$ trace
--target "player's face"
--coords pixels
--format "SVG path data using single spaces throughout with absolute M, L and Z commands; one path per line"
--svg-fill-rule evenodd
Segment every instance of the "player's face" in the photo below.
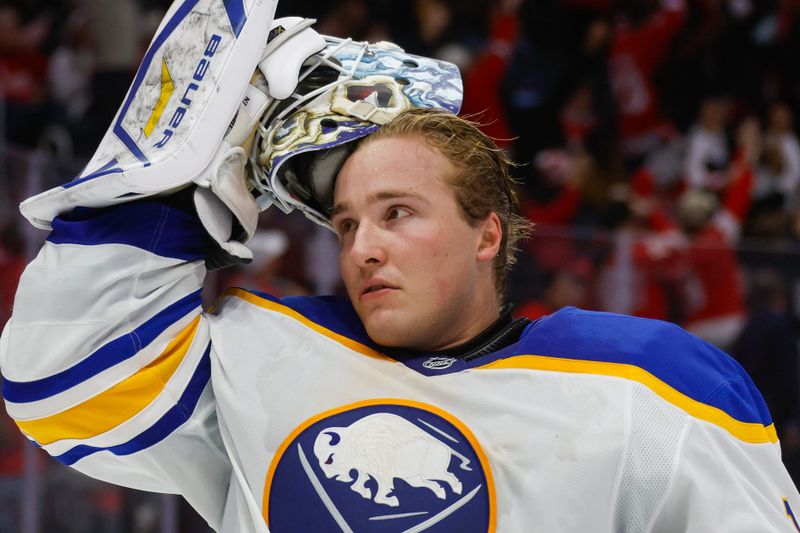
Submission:
M 346 161 L 338 176 L 335 188 L 333 222 L 340 239 L 340 268 L 350 299 L 372 339 L 383 345 L 429 350 L 443 349 L 465 342 L 485 329 L 499 315 L 492 278 L 492 261 L 497 253 L 501 234 L 497 217 L 494 213 L 473 228 L 462 216 L 452 188 L 444 179 L 456 175 L 457 170 L 447 158 L 415 135 L 376 140 L 363 145 Z

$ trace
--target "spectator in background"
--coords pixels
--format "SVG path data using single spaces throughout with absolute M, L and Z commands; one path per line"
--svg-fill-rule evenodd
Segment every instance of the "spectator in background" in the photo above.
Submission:
M 18 227 L 14 224 L 10 223 L 0 230 L 0 330 L 11 315 L 14 298 L 19 280 L 26 263 L 25 244 Z
M 791 111 L 785 104 L 777 102 L 770 106 L 762 154 L 757 168 L 755 185 L 753 191 L 753 204 L 748 218 L 746 232 L 749 237 L 774 240 L 788 236 L 792 217 L 797 208 L 798 183 L 800 183 L 800 145 L 793 131 Z
M 612 233 L 609 253 L 600 269 L 597 296 L 599 307 L 604 310 L 663 320 L 673 320 L 676 315 L 673 295 L 682 267 L 687 241 L 655 196 L 654 178 L 646 168 L 642 168 L 633 178 L 631 187 L 621 197 L 619 224 Z
M 775 270 L 761 269 L 752 275 L 749 293 L 749 309 L 747 322 L 732 348 L 731 353 L 743 366 L 763 395 L 774 421 L 780 439 L 784 461 L 796 485 L 800 483 L 800 416 L 798 401 L 799 386 L 798 379 L 798 335 L 788 318 L 789 308 L 787 284 Z
M 737 153 L 729 168 L 730 182 L 724 193 L 721 207 L 714 193 L 699 189 L 690 189 L 682 197 L 678 206 L 678 221 L 689 241 L 687 252 L 687 275 L 683 282 L 683 295 L 686 312 L 684 328 L 724 350 L 729 349 L 743 327 L 746 314 L 741 271 L 735 248 L 741 233 L 741 227 L 749 208 L 755 162 L 760 154 L 760 133 L 757 120 L 750 118 L 742 122 L 737 134 Z
M 800 50 L 800 0 L 780 0 L 777 15 L 777 39 L 778 45 L 774 53 L 776 64 L 775 72 L 777 76 L 778 96 L 788 102 L 794 114 L 800 113 L 800 64 L 797 60 L 797 50 Z
M 22 522 L 20 511 L 22 507 L 21 496 L 21 487 L 24 468 L 23 446 L 28 445 L 27 440 L 19 432 L 15 424 L 5 411 L 4 402 L 0 402 L 0 532 L 15 532 Z M 24 243 L 18 227 L 9 223 L 0 232 L 0 330 L 11 316 L 13 301 L 19 279 L 27 262 Z M 42 455 L 37 453 L 35 456 L 37 468 L 42 468 L 44 464 Z M 3 379 L 0 375 L 0 387 Z
M 496 140 L 501 147 L 509 148 L 514 134 L 523 135 L 516 147 L 520 160 L 529 161 L 543 148 L 556 144 L 555 139 L 566 139 L 568 147 L 579 148 L 585 137 L 594 129 L 601 129 L 609 136 L 615 130 L 613 104 L 608 76 L 607 56 L 610 34 L 608 21 L 585 7 L 573 14 L 555 7 L 555 17 L 563 19 L 562 24 L 576 27 L 572 31 L 582 39 L 581 47 L 575 50 L 571 75 L 575 77 L 564 76 L 563 90 L 572 92 L 566 98 L 554 94 L 551 102 L 525 102 L 537 88 L 537 79 L 527 79 L 525 62 L 530 61 L 537 67 L 537 54 L 547 54 L 547 50 L 527 50 L 526 37 L 520 43 L 520 10 L 523 5 L 522 0 L 505 0 L 493 6 L 488 42 L 465 75 L 465 97 L 462 114 L 480 117 L 483 131 Z M 523 118 L 507 117 L 507 113 L 516 111 L 517 107 L 523 111 L 556 121 L 543 126 L 557 128 L 560 132 L 546 131 L 539 137 L 542 124 L 526 125 Z M 504 89 L 518 99 L 508 110 L 503 97 Z M 504 79 L 510 66 L 512 68 L 504 88 Z
M 455 18 L 454 7 L 448 0 L 411 0 L 397 5 L 392 26 L 393 37 L 408 51 L 415 54 L 431 57 L 439 57 L 442 49 L 451 43 L 459 41 L 453 22 Z M 402 15 L 403 11 L 407 12 L 407 16 Z
M 648 152 L 662 143 L 666 136 L 670 134 L 672 127 L 662 115 L 659 96 L 655 80 L 657 71 L 664 61 L 673 38 L 681 28 L 685 17 L 685 0 L 660 0 L 656 6 L 654 1 L 629 0 L 625 2 L 627 18 L 621 19 L 614 30 L 610 55 L 611 81 L 617 104 L 619 128 L 623 152 L 631 162 L 630 166 L 638 167 L 641 160 Z
M 756 202 L 772 194 L 778 194 L 782 200 L 783 208 L 787 214 L 795 209 L 797 205 L 798 184 L 800 183 L 800 144 L 793 128 L 793 119 L 791 110 L 787 105 L 781 102 L 775 102 L 770 106 L 767 127 L 764 140 L 763 152 L 756 179 L 753 195 Z
M 25 468 L 25 463 L 23 446 L 31 445 L 19 432 L 12 419 L 6 414 L 4 402 L 0 402 L 0 532 L 8 532 L 17 531 L 22 521 L 20 514 L 22 508 L 21 493 L 22 480 Z M 0 230 L 0 330 L 11 316 L 14 297 L 20 276 L 27 262 L 23 238 L 17 226 L 12 223 L 7 225 Z M 42 473 L 45 465 L 44 456 L 40 453 L 34 454 L 35 468 Z M 0 376 L 0 386 L 2 386 L 2 376 Z
M 46 117 L 46 94 L 44 89 L 47 66 L 46 41 L 54 28 L 55 9 L 51 8 L 44 0 L 0 0 L 0 102 L 5 99 L 5 134 L 10 142 L 31 146 L 36 144 Z
M 512 51 L 519 37 L 518 11 L 522 0 L 503 0 L 496 6 L 492 6 L 489 36 L 485 45 L 468 71 L 464 72 L 464 100 L 461 111 L 463 115 L 474 117 L 479 120 L 481 130 L 495 141 L 500 148 L 510 149 L 513 135 L 506 119 L 501 93 L 502 80 L 508 66 Z
M 538 270 L 547 274 L 557 270 L 578 253 L 574 237 L 571 232 L 565 230 L 574 220 L 581 206 L 583 184 L 592 170 L 592 159 L 586 154 L 580 153 L 574 154 L 564 151 L 549 150 L 538 153 L 534 166 L 553 191 L 548 201 L 537 201 L 531 198 L 526 199 L 523 204 L 524 217 L 536 222 L 536 230 L 524 244 L 525 253 L 533 259 Z
M 716 43 L 725 22 L 719 0 L 692 0 L 687 3 L 687 8 L 685 22 L 673 41 L 670 52 L 659 72 L 657 80 L 663 111 L 676 123 L 680 130 L 685 131 L 695 122 L 700 101 L 710 94 L 715 94 L 724 90 L 724 82 L 720 78 L 715 61 Z
M 530 163 L 538 152 L 545 149 L 563 146 L 564 142 L 560 118 L 561 110 L 577 85 L 581 76 L 579 50 L 582 41 L 580 28 L 570 16 L 569 10 L 558 0 L 544 0 L 535 2 L 523 2 L 519 11 L 520 25 L 520 36 L 513 51 L 501 88 L 501 98 L 511 131 L 518 139 L 514 145 L 514 160 L 524 163 Z
M 613 144 L 618 143 L 617 113 L 616 104 L 612 89 L 609 67 L 608 56 L 611 40 L 611 25 L 606 17 L 590 15 L 584 32 L 579 65 L 582 75 L 576 87 L 561 112 L 560 119 L 566 145 L 572 147 L 584 147 L 587 139 L 598 131 Z
M 583 149 L 588 137 L 600 130 L 609 141 L 609 148 L 616 140 L 615 112 L 608 67 L 608 51 L 610 44 L 610 27 L 606 16 L 584 5 L 578 7 L 554 0 L 540 2 L 523 2 L 520 8 L 520 35 L 514 47 L 501 87 L 500 97 L 510 131 L 517 138 L 513 145 L 514 159 L 524 163 L 531 163 L 541 151 L 567 146 L 571 149 Z M 529 193 L 541 201 L 539 187 L 543 185 L 536 174 L 524 178 Z
M 88 115 L 91 119 L 91 134 L 86 140 L 87 146 L 96 146 L 106 131 L 127 91 L 144 51 L 145 45 L 142 25 L 145 21 L 137 0 L 77 0 L 77 5 L 86 16 L 89 30 L 91 34 L 96 65 L 92 82 L 93 101 Z
M 727 132 L 730 105 L 727 100 L 721 97 L 711 97 L 704 100 L 701 104 L 697 123 L 691 128 L 687 136 L 687 145 L 684 166 L 684 176 L 688 189 L 705 189 L 713 191 L 719 191 L 727 185 L 728 176 L 725 170 L 728 164 L 730 156 L 728 147 Z
M 84 145 L 87 136 L 86 123 L 87 113 L 92 102 L 91 85 L 95 62 L 91 46 L 91 39 L 86 18 L 80 10 L 74 10 L 69 16 L 65 24 L 60 42 L 51 56 L 47 74 L 47 85 L 51 99 L 52 115 L 54 122 L 64 128 L 69 135 L 72 146 L 70 151 L 82 154 L 89 152 L 94 145 Z
M 779 0 L 725 0 L 718 2 L 724 21 L 721 31 L 715 40 L 715 56 L 713 60 L 716 66 L 717 84 L 722 86 L 737 101 L 747 103 L 752 110 L 759 112 L 763 110 L 763 103 L 769 93 L 777 90 L 769 87 L 773 82 L 770 72 L 775 54 L 767 45 L 774 37 L 776 26 L 774 16 Z
M 517 306 L 514 311 L 515 317 L 525 317 L 534 320 L 552 313 L 562 308 L 571 306 L 586 309 L 591 308 L 590 295 L 593 270 L 590 261 L 583 257 L 577 257 L 549 275 L 547 284 L 541 298 L 529 300 Z

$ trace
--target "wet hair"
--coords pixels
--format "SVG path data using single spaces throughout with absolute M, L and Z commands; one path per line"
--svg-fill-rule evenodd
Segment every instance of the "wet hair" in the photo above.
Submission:
M 531 232 L 533 224 L 519 214 L 519 200 L 514 188 L 517 184 L 509 172 L 513 164 L 504 152 L 472 122 L 449 112 L 441 110 L 418 108 L 403 112 L 379 130 L 363 140 L 362 144 L 385 138 L 404 136 L 420 136 L 434 149 L 446 157 L 459 170 L 456 174 L 445 178 L 454 191 L 457 203 L 464 218 L 474 228 L 493 212 L 497 214 L 502 228 L 502 238 L 499 251 L 493 263 L 493 276 L 498 299 L 501 303 L 508 273 L 515 263 L 519 245 Z

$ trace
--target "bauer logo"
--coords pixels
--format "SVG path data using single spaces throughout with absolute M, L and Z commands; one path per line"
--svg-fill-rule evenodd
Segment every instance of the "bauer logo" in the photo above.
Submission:
M 209 40 L 202 56 L 199 60 L 177 106 L 165 128 L 159 141 L 154 146 L 162 149 L 173 137 L 191 106 L 196 92 L 203 82 L 208 72 L 212 60 L 222 41 L 222 37 L 214 33 Z M 165 78 L 162 74 L 162 91 L 161 96 L 148 122 L 148 127 L 151 121 L 157 122 L 167 103 L 161 101 L 164 95 Z M 169 80 L 170 88 L 168 93 L 171 97 L 173 89 L 171 76 Z M 168 71 L 165 62 L 164 69 Z
M 491 473 L 483 452 L 469 429 L 451 415 L 433 406 L 400 400 L 379 400 L 346 406 L 312 418 L 296 429 L 283 443 L 271 463 L 264 493 L 265 518 L 273 531 L 354 531 L 358 532 L 449 531 L 484 533 L 494 529 L 494 497 Z

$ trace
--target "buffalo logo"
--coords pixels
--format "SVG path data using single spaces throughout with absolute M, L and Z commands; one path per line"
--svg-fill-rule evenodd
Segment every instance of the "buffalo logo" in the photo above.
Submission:
M 494 529 L 494 500 L 491 473 L 479 445 L 468 429 L 454 417 L 432 406 L 398 400 L 359 403 L 315 417 L 300 426 L 282 445 L 272 462 L 265 487 L 264 504 L 265 517 L 272 531 L 444 531 L 485 532 Z
M 470 471 L 470 460 L 417 426 L 396 415 L 388 413 L 377 413 L 357 421 L 350 426 L 328 428 L 318 435 L 314 444 L 314 452 L 326 477 L 345 482 L 352 482 L 349 471 L 354 470 L 357 475 L 356 481 L 350 488 L 365 498 L 371 498 L 371 492 L 364 484 L 371 477 L 377 482 L 377 491 L 374 497 L 374 502 L 397 508 L 399 502 L 397 497 L 388 495 L 394 488 L 393 479 L 401 479 L 413 487 L 427 488 L 439 499 L 446 499 L 445 489 L 437 481 L 444 481 L 455 494 L 462 494 L 462 483 L 456 476 L 448 471 L 452 456 L 461 459 L 460 469 Z

